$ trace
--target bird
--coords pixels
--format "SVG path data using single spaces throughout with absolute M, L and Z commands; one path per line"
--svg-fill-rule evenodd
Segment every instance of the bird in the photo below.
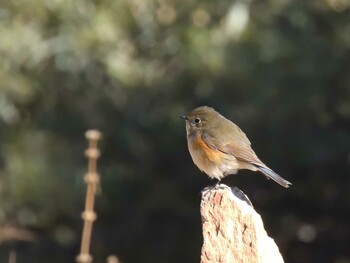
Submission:
M 251 143 L 244 132 L 234 123 L 223 116 L 212 107 L 204 106 L 200 106 L 191 111 L 186 115 L 180 117 L 185 120 L 186 126 L 186 131 L 188 148 L 193 161 L 198 168 L 203 172 L 207 174 L 210 178 L 220 180 L 228 175 L 235 174 L 242 169 L 247 169 L 253 171 L 258 171 L 267 177 L 267 179 L 271 179 L 283 187 L 287 188 L 292 184 L 280 176 L 262 162 L 251 147 Z

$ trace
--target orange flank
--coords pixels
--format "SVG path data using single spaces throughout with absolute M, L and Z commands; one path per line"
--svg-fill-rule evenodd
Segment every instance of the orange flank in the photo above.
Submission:
M 206 160 L 216 164 L 221 162 L 222 156 L 223 153 L 217 150 L 214 150 L 208 146 L 202 138 L 201 135 L 198 134 L 196 139 L 192 141 L 191 147 L 194 151 L 196 154 L 200 154 L 202 158 L 206 159 Z

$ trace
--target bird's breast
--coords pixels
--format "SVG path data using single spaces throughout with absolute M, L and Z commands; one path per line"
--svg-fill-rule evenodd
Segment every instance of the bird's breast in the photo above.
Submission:
M 219 178 L 223 177 L 220 167 L 222 162 L 223 153 L 219 151 L 211 149 L 203 140 L 200 134 L 192 136 L 188 136 L 188 145 L 189 151 L 194 162 L 199 169 L 204 172 L 208 175 L 213 178 Z
M 204 163 L 210 162 L 214 163 L 218 163 L 221 161 L 222 155 L 223 153 L 219 151 L 211 149 L 204 141 L 201 136 L 201 135 L 198 134 L 191 138 L 189 138 L 189 150 L 193 158 L 193 159 L 197 159 L 199 162 Z
M 226 154 L 218 150 L 210 148 L 202 138 L 200 134 L 193 134 L 188 136 L 188 147 L 193 161 L 200 170 L 206 173 L 209 177 L 214 178 L 220 179 L 226 175 L 237 172 L 237 162 L 235 157 Z

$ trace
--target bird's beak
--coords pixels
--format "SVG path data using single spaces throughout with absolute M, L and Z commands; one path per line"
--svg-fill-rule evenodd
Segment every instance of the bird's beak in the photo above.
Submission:
M 181 116 L 179 117 L 187 121 L 188 120 L 187 116 L 183 115 L 185 116 Z

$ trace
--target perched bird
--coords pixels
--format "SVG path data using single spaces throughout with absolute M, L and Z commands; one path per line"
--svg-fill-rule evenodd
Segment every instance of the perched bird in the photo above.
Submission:
M 206 173 L 209 177 L 218 179 L 219 181 L 224 177 L 231 174 L 236 174 L 241 169 L 246 169 L 254 171 L 259 171 L 267 177 L 272 179 L 282 186 L 287 188 L 291 183 L 280 176 L 268 167 L 260 160 L 252 149 L 251 144 L 246 135 L 238 126 L 226 118 L 210 107 L 204 106 L 193 109 L 188 115 L 181 116 L 186 122 L 186 129 L 188 146 L 190 154 L 195 164 L 201 171 Z

